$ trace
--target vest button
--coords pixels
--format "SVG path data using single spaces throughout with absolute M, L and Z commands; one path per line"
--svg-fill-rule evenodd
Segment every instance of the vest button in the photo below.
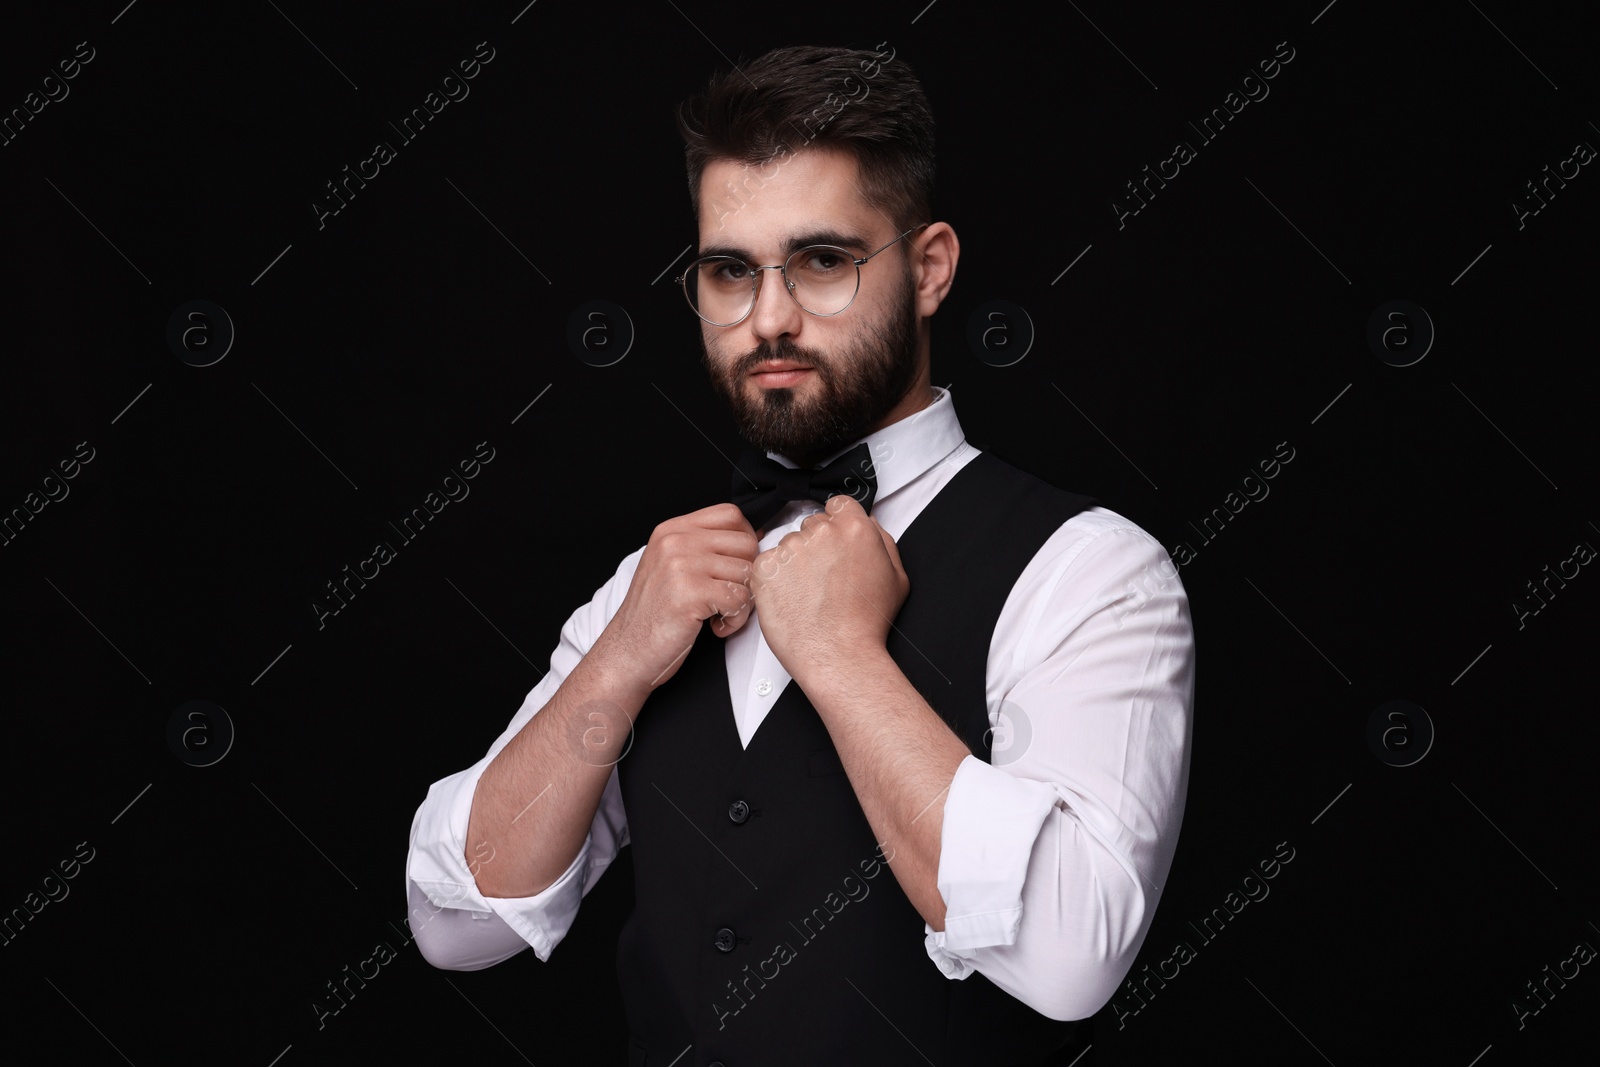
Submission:
M 744 800 L 740 799 L 730 804 L 727 814 L 730 820 L 736 824 L 742 824 L 748 819 L 750 812 L 750 806 Z
M 714 943 L 718 950 L 725 953 L 732 951 L 735 946 L 735 933 L 732 929 L 724 927 L 717 931 Z

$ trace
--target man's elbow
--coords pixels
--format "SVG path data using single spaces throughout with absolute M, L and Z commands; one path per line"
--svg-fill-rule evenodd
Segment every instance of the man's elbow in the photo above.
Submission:
M 1145 897 L 1138 886 L 1133 886 L 1130 897 L 1120 915 L 1120 920 L 1102 928 L 1099 936 L 1085 936 L 1083 932 L 1051 939 L 1052 948 L 1046 951 L 1053 964 L 1044 970 L 1049 977 L 1014 995 L 1048 1018 L 1059 1021 L 1074 1021 L 1089 1018 L 1104 1009 L 1127 979 L 1144 944 L 1147 932 Z
M 433 902 L 414 883 L 409 887 L 411 912 L 408 922 L 412 937 L 422 958 L 433 967 L 444 970 L 473 971 L 485 969 L 505 960 L 530 946 L 498 916 L 472 912 L 463 908 L 444 907 Z
M 504 934 L 509 933 L 499 921 L 478 919 L 464 910 L 442 915 L 416 932 L 415 942 L 423 959 L 435 968 L 453 971 L 475 971 L 487 969 L 530 947 L 512 932 L 509 939 Z
M 1131 968 L 1132 956 L 1124 960 L 1106 960 L 1099 965 L 1073 969 L 1059 975 L 1058 980 L 1048 986 L 1026 991 L 1027 995 L 1017 997 L 1039 1013 L 1055 1021 L 1076 1021 L 1093 1017 L 1110 1002 Z
M 467 955 L 459 942 L 444 935 L 442 931 L 431 925 L 418 929 L 415 935 L 415 943 L 422 958 L 436 969 L 456 971 L 471 971 L 484 969 L 491 964 Z

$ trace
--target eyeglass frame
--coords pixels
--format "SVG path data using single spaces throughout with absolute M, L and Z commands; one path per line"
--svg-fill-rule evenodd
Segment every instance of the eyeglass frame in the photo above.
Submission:
M 682 275 L 673 280 L 680 286 L 697 317 L 708 324 L 721 328 L 735 326 L 746 320 L 753 312 L 759 299 L 762 271 L 777 269 L 784 281 L 786 292 L 801 310 L 816 317 L 835 317 L 848 309 L 859 294 L 861 273 L 861 267 L 874 257 L 913 233 L 929 226 L 930 222 L 916 225 L 900 234 L 889 242 L 865 256 L 857 258 L 847 249 L 837 245 L 817 244 L 804 246 L 791 253 L 782 264 L 768 265 L 756 265 L 739 257 L 722 255 L 701 257 L 691 262 Z M 798 254 L 820 249 L 840 252 L 853 263 L 857 270 L 856 287 L 849 301 L 837 311 L 829 313 L 815 312 L 801 304 L 795 293 L 795 283 L 787 278 L 787 267 Z M 713 260 L 729 260 L 741 262 L 751 271 L 752 284 L 749 306 L 739 318 L 727 323 L 714 322 L 699 311 L 688 291 L 687 279 L 698 264 Z

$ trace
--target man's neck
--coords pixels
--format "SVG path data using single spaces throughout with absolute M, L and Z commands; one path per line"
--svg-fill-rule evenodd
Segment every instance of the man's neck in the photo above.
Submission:
M 855 441 L 861 440 L 925 409 L 935 401 L 936 395 L 931 385 L 923 383 L 919 389 L 912 389 L 884 418 L 861 434 Z M 823 465 L 824 460 L 840 454 L 857 442 L 853 441 L 848 445 L 835 446 L 815 454 L 801 456 L 787 453 L 788 458 L 800 468 L 815 468 Z

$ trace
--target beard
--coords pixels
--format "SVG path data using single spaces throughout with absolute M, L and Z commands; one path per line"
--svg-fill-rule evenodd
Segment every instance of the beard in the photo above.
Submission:
M 912 278 L 907 271 L 902 285 L 891 299 L 888 317 L 868 323 L 846 349 L 833 355 L 802 347 L 785 339 L 775 346 L 764 343 L 723 367 L 712 356 L 702 331 L 702 357 L 714 389 L 731 410 L 741 437 L 758 449 L 781 454 L 803 467 L 815 466 L 822 458 L 861 438 L 900 402 L 918 378 L 918 327 Z M 813 368 L 816 395 L 801 397 L 797 387 L 764 388 L 750 384 L 749 375 L 758 364 L 772 360 L 792 360 Z

